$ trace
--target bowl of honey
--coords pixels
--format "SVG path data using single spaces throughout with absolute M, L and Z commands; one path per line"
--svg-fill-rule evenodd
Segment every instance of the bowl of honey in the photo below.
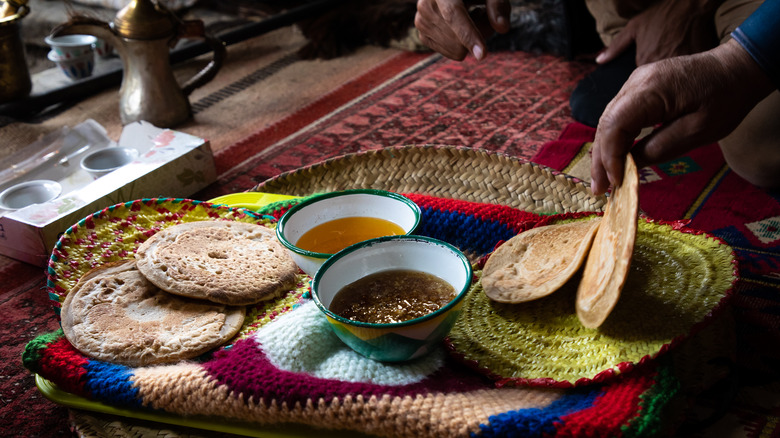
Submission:
M 279 221 L 276 230 L 278 240 L 302 270 L 313 277 L 321 265 L 335 253 L 353 244 L 370 239 L 384 236 L 412 234 L 420 223 L 421 211 L 415 203 L 402 195 L 388 191 L 368 189 L 355 189 L 326 193 L 305 199 L 288 210 Z
M 442 341 L 451 330 L 460 313 L 463 299 L 471 286 L 472 268 L 466 256 L 454 246 L 434 238 L 410 235 L 396 235 L 372 239 L 349 246 L 328 259 L 316 273 L 312 282 L 312 297 L 338 337 L 353 350 L 368 358 L 385 362 L 401 362 L 418 358 L 437 348 L 442 348 Z

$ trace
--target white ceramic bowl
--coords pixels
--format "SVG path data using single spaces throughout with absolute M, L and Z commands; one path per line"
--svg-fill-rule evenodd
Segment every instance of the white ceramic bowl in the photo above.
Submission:
M 332 220 L 348 217 L 371 217 L 384 219 L 399 225 L 407 235 L 413 233 L 420 221 L 421 212 L 418 206 L 407 198 L 399 194 L 381 190 L 357 189 L 328 193 L 309 198 L 294 206 L 281 218 L 276 229 L 277 238 L 289 252 L 294 260 L 303 271 L 313 277 L 323 262 L 333 254 L 308 251 L 295 246 L 299 239 L 308 231 L 316 226 Z
M 17 184 L 6 189 L 0 194 L 0 208 L 8 210 L 17 210 L 35 204 L 45 203 L 59 196 L 62 190 L 61 185 L 55 181 L 47 180 L 33 180 Z
M 109 173 L 132 162 L 138 155 L 138 150 L 124 147 L 108 147 L 96 150 L 83 157 L 80 164 L 82 168 L 96 178 L 100 177 Z
M 94 55 L 94 46 L 97 42 L 97 37 L 90 35 L 63 35 L 54 37 L 48 35 L 44 41 L 52 48 L 53 56 L 51 53 L 49 59 L 54 57 L 58 60 L 68 60 L 82 57 L 87 54 Z
M 94 53 L 91 52 L 74 58 L 59 58 L 53 50 L 48 53 L 48 59 L 56 64 L 67 77 L 73 80 L 79 80 L 91 76 L 94 68 L 95 59 L 94 58 Z
M 418 358 L 428 353 L 445 338 L 453 326 L 460 312 L 463 298 L 470 288 L 472 277 L 472 268 L 466 256 L 451 244 L 428 237 L 402 235 L 378 238 L 355 244 L 339 252 L 325 262 L 315 275 L 312 284 L 312 297 L 329 322 L 338 337 L 355 351 L 369 358 L 382 361 L 397 362 Z M 368 275 L 383 271 L 397 269 L 422 271 L 436 276 L 452 285 L 457 296 L 441 309 L 418 318 L 398 323 L 377 324 L 354 321 L 337 315 L 329 310 L 333 298 L 344 286 Z

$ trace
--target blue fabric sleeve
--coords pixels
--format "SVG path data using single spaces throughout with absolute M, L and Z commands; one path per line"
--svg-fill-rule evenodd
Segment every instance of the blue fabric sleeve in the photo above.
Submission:
M 743 47 L 762 68 L 772 80 L 776 87 L 780 88 L 780 0 L 767 0 L 732 33 L 732 37 Z

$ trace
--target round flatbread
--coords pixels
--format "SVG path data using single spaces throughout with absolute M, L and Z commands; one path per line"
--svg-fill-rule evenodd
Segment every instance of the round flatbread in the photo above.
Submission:
M 597 328 L 604 322 L 618 301 L 630 267 L 636 238 L 639 202 L 638 190 L 639 186 L 638 171 L 630 153 L 626 159 L 624 175 L 622 184 L 614 188 L 606 206 L 602 221 L 596 234 L 584 268 L 583 275 L 578 288 L 576 300 L 576 309 L 579 320 L 586 328 Z
M 246 311 L 246 307 L 233 307 L 180 297 L 166 293 L 149 282 L 135 267 L 135 261 L 131 259 L 107 264 L 90 271 L 82 277 L 63 302 L 61 313 L 61 325 L 66 337 L 74 347 L 87 356 L 100 360 L 134 367 L 175 362 L 196 357 L 221 345 L 231 339 L 242 327 Z
M 250 305 L 276 297 L 281 292 L 293 286 L 297 277 L 298 267 L 288 253 L 279 244 L 273 231 L 261 225 L 230 221 L 199 221 L 175 225 L 160 231 L 140 245 L 136 253 L 138 270 L 159 288 L 174 294 L 230 305 Z
M 556 291 L 568 281 L 580 267 L 585 259 L 601 220 L 597 217 L 591 219 L 539 227 L 518 234 L 497 248 L 487 261 L 483 270 L 482 283 L 485 294 L 494 301 L 505 303 L 517 303 L 535 300 Z

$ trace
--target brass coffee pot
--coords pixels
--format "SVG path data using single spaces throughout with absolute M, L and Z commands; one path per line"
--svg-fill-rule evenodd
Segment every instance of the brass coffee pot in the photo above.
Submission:
M 8 1 L 0 0 L 0 103 L 10 102 L 28 96 L 32 87 L 32 83 L 25 55 L 25 51 L 19 27 L 21 19 L 31 11 L 27 5 L 27 0 L 16 0 Z
M 181 20 L 159 3 L 151 0 L 134 0 L 117 13 L 112 23 L 106 23 L 89 17 L 74 17 L 69 22 L 59 26 L 51 32 L 52 37 L 70 34 L 87 34 L 105 40 L 114 46 L 123 62 L 123 76 L 120 89 L 119 110 L 123 124 L 144 120 L 162 128 L 170 128 L 189 119 L 193 115 L 187 96 L 195 89 L 210 81 L 221 67 L 226 53 L 225 44 L 206 34 L 202 20 Z M 212 61 L 180 87 L 169 62 L 169 50 L 181 39 L 200 39 L 205 41 L 213 51 Z

